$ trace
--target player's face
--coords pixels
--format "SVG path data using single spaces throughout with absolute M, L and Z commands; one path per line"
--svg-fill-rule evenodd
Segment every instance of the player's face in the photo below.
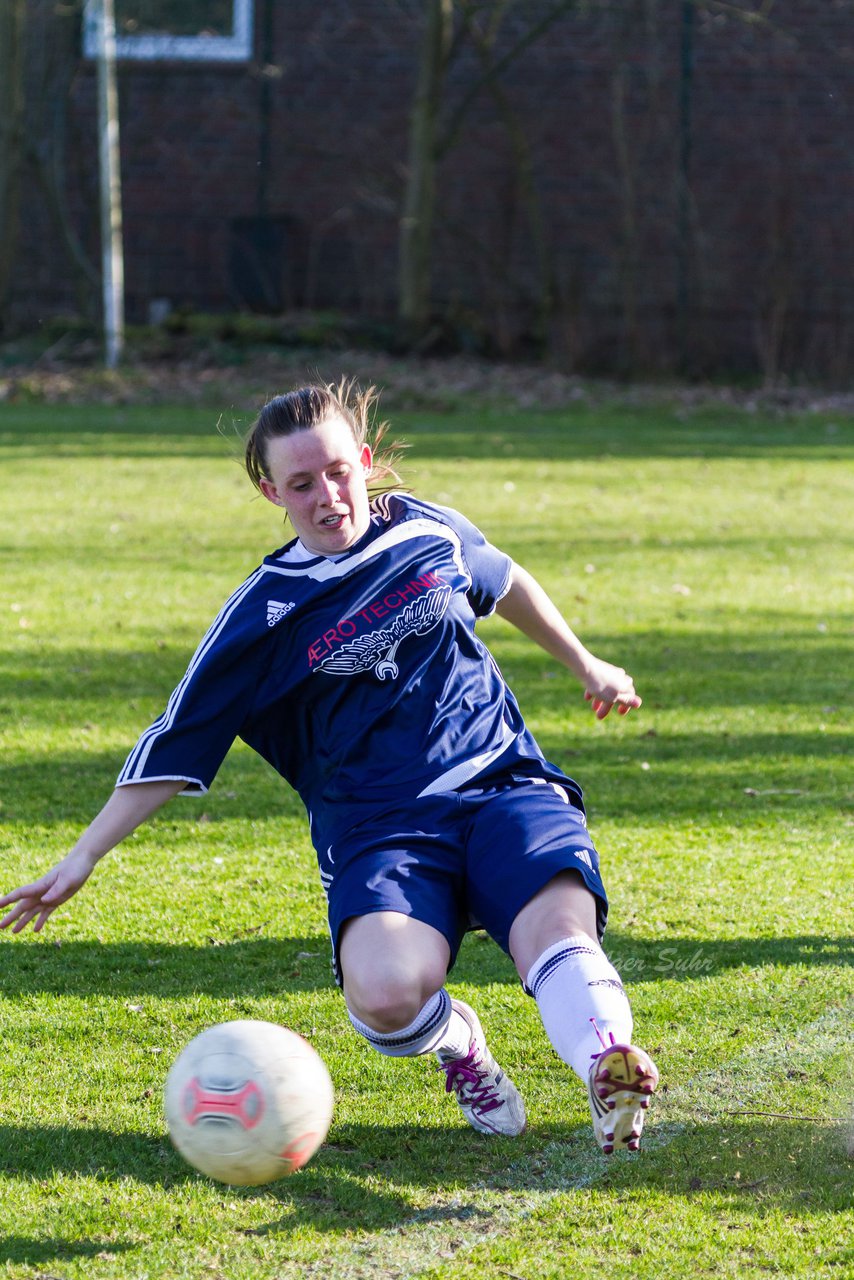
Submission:
M 296 532 L 306 549 L 318 555 L 335 555 L 347 550 L 367 531 L 370 521 L 369 502 L 366 481 L 372 465 L 371 449 L 366 445 L 359 447 L 347 422 L 338 414 L 317 426 L 272 439 L 267 446 L 267 467 L 270 478 L 260 480 L 261 491 L 270 501 L 286 510 Z

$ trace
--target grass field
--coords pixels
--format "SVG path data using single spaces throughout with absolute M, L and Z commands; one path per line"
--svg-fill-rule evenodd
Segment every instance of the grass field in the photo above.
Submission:
M 496 618 L 482 628 L 546 753 L 583 784 L 611 902 L 610 954 L 629 985 L 639 1040 L 654 1051 L 664 1081 L 641 1154 L 603 1158 L 593 1146 L 583 1089 L 553 1054 L 507 959 L 477 934 L 469 936 L 449 985 L 479 1009 L 494 1051 L 527 1096 L 531 1128 L 521 1139 L 488 1141 L 467 1128 L 426 1061 L 376 1057 L 352 1032 L 331 979 L 323 907 L 300 805 L 263 763 L 238 744 L 203 800 L 178 799 L 101 864 L 82 894 L 54 916 L 42 936 L 0 937 L 0 1277 L 61 1278 L 512 1277 L 851 1277 L 852 999 L 851 600 L 854 422 L 820 413 L 771 417 L 713 408 L 674 413 L 665 404 L 521 414 L 487 409 L 397 416 L 396 425 L 413 446 L 404 470 L 418 493 L 460 508 L 543 581 L 593 651 L 630 669 L 645 700 L 640 713 L 596 723 L 569 677 Z M 1 870 L 3 892 L 59 858 L 108 793 L 128 748 L 161 708 L 213 613 L 263 554 L 285 538 L 274 509 L 253 497 L 213 408 L 0 405 L 2 588 L 0 602 Z M 269 1188 L 236 1191 L 196 1176 L 169 1146 L 162 1117 L 161 1086 L 175 1053 L 205 1025 L 243 1015 L 284 1022 L 309 1037 L 331 1069 L 338 1103 L 328 1142 L 303 1173 Z

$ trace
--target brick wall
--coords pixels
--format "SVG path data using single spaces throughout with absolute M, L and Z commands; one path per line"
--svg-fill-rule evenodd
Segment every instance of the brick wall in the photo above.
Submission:
M 568 367 L 610 370 L 632 367 L 788 371 L 839 378 L 854 366 L 854 309 L 852 79 L 854 75 L 854 0 L 776 0 L 768 22 L 745 23 L 730 9 L 697 8 L 691 25 L 692 57 L 687 63 L 685 6 L 675 0 L 626 0 L 564 17 L 506 68 L 501 89 L 524 138 L 543 235 L 532 236 L 531 208 L 499 107 L 486 91 L 472 103 L 455 144 L 440 159 L 433 284 L 437 311 L 451 315 L 459 333 L 510 352 L 523 349 L 545 320 L 553 358 Z M 417 62 L 420 6 L 377 0 L 257 0 L 255 60 L 241 66 L 122 63 L 119 74 L 127 292 L 129 316 L 143 319 L 153 297 L 200 309 L 226 310 L 239 306 L 334 306 L 377 317 L 395 315 L 397 226 L 407 153 L 407 124 Z M 14 290 L 18 313 L 44 314 L 73 305 L 74 297 L 62 250 L 33 184 L 27 188 L 21 263 Z M 85 63 L 74 82 L 69 119 L 68 196 L 76 228 L 94 262 L 98 257 L 94 73 Z M 463 47 L 449 71 L 445 103 L 451 112 L 480 73 L 475 53 Z M 530 0 L 501 33 L 507 49 L 546 2 Z M 252 252 L 267 264 L 268 296 L 252 277 Z M 539 305 L 545 272 L 555 300 L 546 316 Z M 265 49 L 264 4 L 272 4 L 272 41 Z

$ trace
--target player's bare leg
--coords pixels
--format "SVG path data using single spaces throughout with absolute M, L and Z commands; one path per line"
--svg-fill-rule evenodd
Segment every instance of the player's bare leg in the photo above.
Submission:
M 646 1109 L 658 1082 L 658 1072 L 648 1055 L 632 1043 L 633 1022 L 629 1003 L 618 975 L 597 941 L 595 900 L 578 873 L 570 871 L 556 876 L 519 913 L 509 935 L 510 950 L 523 981 L 536 999 L 547 1034 L 560 1057 L 572 1067 L 586 1085 L 595 1136 L 606 1155 L 622 1147 L 637 1151 Z
M 339 944 L 339 961 L 342 974 L 344 995 L 351 1014 L 379 1033 L 390 1034 L 411 1023 L 428 1000 L 443 987 L 450 959 L 450 948 L 444 936 L 430 925 L 395 911 L 381 911 L 349 919 L 343 926 Z
M 583 935 L 595 940 L 597 936 L 596 901 L 577 872 L 567 871 L 556 876 L 520 910 L 510 930 L 509 945 L 512 958 L 523 981 L 531 967 L 546 948 L 568 936 Z
M 522 1097 L 489 1053 L 478 1017 L 468 1005 L 450 997 L 443 987 L 451 954 L 446 938 L 429 925 L 396 912 L 379 912 L 349 920 L 342 931 L 339 959 L 346 1001 L 354 1027 L 380 1052 L 389 1056 L 411 1056 L 434 1052 L 446 1077 L 446 1091 L 453 1092 L 467 1121 L 480 1132 L 509 1135 L 521 1133 L 527 1125 Z

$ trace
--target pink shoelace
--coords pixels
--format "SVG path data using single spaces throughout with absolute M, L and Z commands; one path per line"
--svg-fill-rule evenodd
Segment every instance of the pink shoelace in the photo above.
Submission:
M 461 1103 L 476 1109 L 483 1114 L 502 1106 L 504 1101 L 494 1094 L 494 1086 L 490 1086 L 484 1078 L 489 1072 L 480 1062 L 476 1046 L 472 1046 L 468 1054 L 463 1058 L 453 1059 L 446 1063 L 440 1063 L 437 1070 L 446 1072 L 446 1092 L 455 1091 Z

